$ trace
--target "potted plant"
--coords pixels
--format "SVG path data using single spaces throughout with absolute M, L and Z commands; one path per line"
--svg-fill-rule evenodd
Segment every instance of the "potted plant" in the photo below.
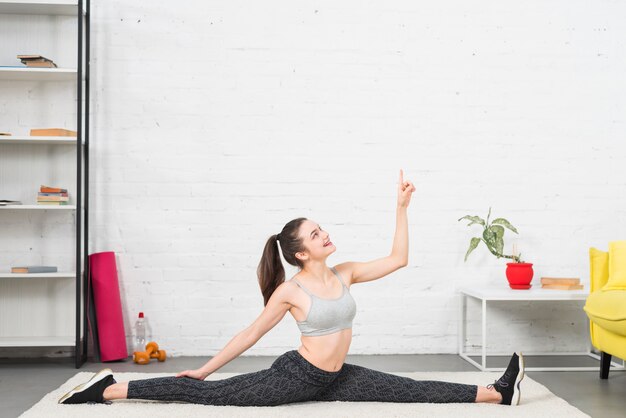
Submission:
M 484 242 L 490 252 L 498 258 L 506 258 L 514 261 L 507 263 L 506 276 L 512 289 L 530 289 L 533 275 L 532 263 L 526 263 L 521 260 L 521 254 L 517 254 L 507 255 L 503 254 L 504 248 L 504 241 L 503 237 L 506 228 L 517 234 L 517 229 L 510 222 L 503 218 L 497 218 L 490 222 L 491 208 L 489 208 L 489 212 L 486 221 L 478 216 L 473 216 L 467 215 L 459 219 L 459 221 L 466 219 L 471 222 L 467 225 L 480 224 L 483 228 L 483 232 L 481 237 L 477 237 L 471 238 L 470 245 L 464 260 L 466 261 L 471 252 L 478 246 L 481 241 Z

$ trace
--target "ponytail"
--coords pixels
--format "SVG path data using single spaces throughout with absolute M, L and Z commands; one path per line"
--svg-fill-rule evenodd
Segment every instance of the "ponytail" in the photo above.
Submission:
M 275 289 L 285 281 L 285 271 L 280 258 L 278 246 L 277 235 L 272 235 L 265 244 L 262 257 L 257 269 L 257 273 L 264 300 L 264 306 L 266 305 Z
M 257 268 L 257 272 L 259 283 L 264 300 L 264 306 L 266 306 L 271 296 L 277 287 L 285 282 L 285 271 L 280 257 L 278 245 L 280 244 L 284 259 L 290 264 L 302 268 L 303 264 L 295 255 L 298 251 L 303 251 L 302 240 L 298 237 L 300 226 L 307 218 L 297 218 L 287 223 L 279 234 L 271 236 L 266 242 L 261 259 Z

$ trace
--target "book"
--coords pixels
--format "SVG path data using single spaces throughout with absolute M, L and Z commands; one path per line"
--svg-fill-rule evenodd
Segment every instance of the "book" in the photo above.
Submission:
M 25 266 L 23 267 L 12 267 L 11 270 L 12 273 L 52 273 L 58 271 L 56 266 Z
M 39 191 L 38 196 L 68 196 L 68 194 L 67 192 L 63 193 L 46 193 L 40 192 Z
M 0 206 L 18 205 L 21 205 L 21 203 L 20 201 L 4 200 L 0 200 Z
M 578 278 L 566 278 L 546 277 L 541 277 L 541 283 L 542 285 L 546 284 L 565 285 L 576 285 L 580 284 L 580 279 Z
M 23 63 L 30 62 L 51 62 L 53 61 L 49 59 L 40 55 L 18 55 L 18 57 Z
M 37 198 L 37 202 L 46 202 L 61 201 L 65 201 L 65 202 L 69 200 L 69 197 L 65 196 L 38 196 Z
M 49 186 L 41 185 L 40 188 L 40 192 L 43 193 L 67 193 L 67 189 L 58 188 Z
M 66 201 L 37 201 L 37 204 L 40 205 L 66 205 L 69 203 Z
M 576 285 L 558 284 L 542 284 L 542 289 L 548 289 L 569 290 L 580 290 L 584 288 L 584 285 L 580 284 Z
M 77 137 L 77 132 L 61 128 L 43 128 L 39 129 L 30 129 L 30 136 L 56 136 L 73 137 Z
M 40 55 L 17 55 L 17 58 L 21 60 L 45 60 L 52 61 Z
M 40 55 L 17 55 L 17 58 L 24 64 L 29 67 L 38 67 L 43 66 L 51 68 L 57 67 L 57 65 L 51 60 L 47 58 Z
M 53 62 L 44 61 L 42 62 L 33 61 L 29 61 L 25 63 L 27 67 L 32 68 L 57 68 L 57 65 Z

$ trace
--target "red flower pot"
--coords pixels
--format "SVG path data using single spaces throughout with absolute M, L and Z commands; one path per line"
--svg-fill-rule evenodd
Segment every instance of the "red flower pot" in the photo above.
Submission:
M 507 263 L 506 276 L 508 280 L 509 284 L 512 289 L 528 289 L 531 287 L 531 283 L 534 273 L 532 268 L 533 264 L 531 263 Z

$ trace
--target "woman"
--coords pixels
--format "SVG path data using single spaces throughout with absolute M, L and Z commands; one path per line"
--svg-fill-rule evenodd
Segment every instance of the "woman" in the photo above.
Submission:
M 75 388 L 60 399 L 59 403 L 103 402 L 118 399 L 138 399 L 187 402 L 214 405 L 267 406 L 306 401 L 368 401 L 391 402 L 485 402 L 515 405 L 519 403 L 519 383 L 524 375 L 523 357 L 514 354 L 504 375 L 492 385 L 485 387 L 436 381 L 419 381 L 344 363 L 352 337 L 352 323 L 356 310 L 355 302 L 348 291 L 352 285 L 378 279 L 408 264 L 408 231 L 407 210 L 415 186 L 409 181 L 405 181 L 400 170 L 396 217 L 396 227 L 392 250 L 389 256 L 368 262 L 346 262 L 329 269 L 326 259 L 336 250 L 327 233 L 317 224 L 305 218 L 295 219 L 286 224 L 280 233 L 268 239 L 257 271 L 265 306 L 259 317 L 247 328 L 238 334 L 214 357 L 199 369 L 180 372 L 176 376 L 116 383 L 109 368 L 99 372 L 90 381 Z M 206 377 L 247 350 L 280 321 L 288 311 L 294 317 L 302 333 L 301 346 L 278 357 L 269 369 L 217 381 L 203 381 Z M 279 244 L 286 261 L 301 269 L 291 280 L 285 282 L 285 273 L 279 253 Z

